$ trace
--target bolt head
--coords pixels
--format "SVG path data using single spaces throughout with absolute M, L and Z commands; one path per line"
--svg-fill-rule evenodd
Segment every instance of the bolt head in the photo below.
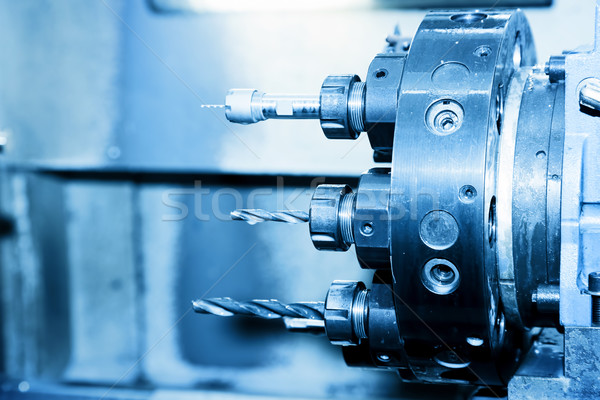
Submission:
M 600 80 L 595 78 L 588 78 L 580 83 L 579 96 L 579 102 L 582 107 L 596 111 L 600 111 Z
M 597 272 L 593 272 L 588 275 L 588 293 L 591 295 L 600 296 L 600 271 L 595 271 Z

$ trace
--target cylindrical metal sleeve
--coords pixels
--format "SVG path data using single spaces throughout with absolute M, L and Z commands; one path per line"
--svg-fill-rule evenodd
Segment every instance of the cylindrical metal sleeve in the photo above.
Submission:
M 320 114 L 320 103 L 318 95 L 281 94 L 270 94 L 266 93 L 261 97 L 260 105 L 262 109 L 262 113 L 266 118 L 277 119 L 318 119 Z

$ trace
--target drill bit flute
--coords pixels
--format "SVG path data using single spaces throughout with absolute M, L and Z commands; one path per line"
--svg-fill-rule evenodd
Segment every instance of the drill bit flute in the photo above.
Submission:
M 273 299 L 265 300 L 237 301 L 226 296 L 226 298 L 199 299 L 192 302 L 192 306 L 195 312 L 205 314 L 209 314 L 226 317 L 238 315 L 254 317 L 265 319 L 274 319 L 283 318 L 286 328 L 291 331 L 297 331 L 319 333 L 324 333 L 324 322 L 323 318 L 324 306 L 324 302 L 308 302 L 285 304 Z
M 309 218 L 308 212 L 300 211 L 290 211 L 288 210 L 272 212 L 260 209 L 239 209 L 231 212 L 231 216 L 232 220 L 244 221 L 252 225 L 262 222 L 279 222 L 292 223 L 292 224 L 308 222 Z

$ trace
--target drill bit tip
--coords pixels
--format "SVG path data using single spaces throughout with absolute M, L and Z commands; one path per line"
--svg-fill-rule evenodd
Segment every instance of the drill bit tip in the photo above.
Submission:
M 192 300 L 192 307 L 195 312 L 227 317 L 235 315 L 234 313 L 222 307 L 220 307 L 209 301 L 202 299 Z M 220 300 L 228 301 L 233 299 L 224 298 Z
M 232 220 L 237 220 L 244 221 L 252 225 L 257 223 L 270 221 L 275 222 L 279 222 L 292 223 L 292 224 L 308 222 L 309 216 L 307 212 L 301 211 L 292 211 L 288 210 L 272 212 L 260 209 L 239 209 L 231 212 L 231 216 Z

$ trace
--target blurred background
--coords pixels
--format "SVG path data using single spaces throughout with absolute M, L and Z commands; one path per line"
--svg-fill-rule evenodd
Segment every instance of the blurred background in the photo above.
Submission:
M 270 92 L 317 93 L 327 74 L 356 73 L 364 77 L 371 59 L 384 48 L 386 36 L 399 26 L 404 36 L 412 36 L 428 8 L 522 6 L 532 26 L 540 61 L 593 40 L 593 0 L 474 1 L 464 0 L 354 0 L 288 1 L 266 0 L 0 0 L 0 361 L 2 397 L 47 398 L 255 399 L 287 396 L 294 398 L 384 398 L 465 397 L 461 390 L 404 387 L 394 374 L 346 368 L 339 350 L 322 337 L 287 333 L 281 323 L 194 315 L 189 302 L 198 297 L 275 298 L 285 301 L 321 301 L 333 279 L 357 279 L 370 282 L 370 273 L 359 269 L 352 249 L 346 253 L 322 253 L 313 248 L 306 225 L 248 224 L 229 221 L 229 212 L 238 207 L 308 209 L 312 187 L 323 182 L 356 185 L 359 174 L 374 165 L 368 140 L 330 141 L 323 136 L 318 121 L 274 121 L 252 126 L 229 125 L 221 110 L 199 108 L 204 104 L 222 104 L 229 87 L 254 87 Z

